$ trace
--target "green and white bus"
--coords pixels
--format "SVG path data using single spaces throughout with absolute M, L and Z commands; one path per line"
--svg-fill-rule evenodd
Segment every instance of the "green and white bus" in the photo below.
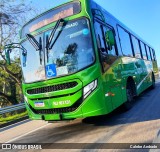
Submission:
M 134 97 L 138 95 L 148 88 L 155 86 L 155 76 L 158 72 L 156 57 L 154 49 L 148 44 L 100 6 L 91 0 L 74 0 L 56 7 L 36 17 L 23 26 L 20 36 L 21 38 L 19 47 L 20 51 L 21 64 L 23 76 L 23 80 L 22 85 L 26 108 L 31 119 L 50 121 L 71 120 L 77 118 L 82 118 L 107 114 L 111 112 L 118 107 L 122 105 L 127 109 L 131 108 L 134 101 Z M 10 50 L 6 50 L 6 58 L 9 60 L 9 54 Z M 9 48 L 14 47 L 15 44 L 11 44 Z

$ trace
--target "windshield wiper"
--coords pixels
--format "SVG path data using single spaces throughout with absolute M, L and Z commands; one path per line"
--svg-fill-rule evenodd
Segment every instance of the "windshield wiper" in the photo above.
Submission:
M 37 51 L 39 51 L 40 63 L 42 66 L 42 52 L 41 54 L 42 50 L 42 40 L 40 36 L 39 41 L 38 43 L 37 40 L 33 37 L 34 36 L 30 34 L 26 34 L 26 36 L 29 41 L 33 46 L 36 50 Z
M 42 66 L 42 38 L 40 36 L 39 41 L 39 51 L 40 63 Z
M 46 47 L 47 61 L 48 63 L 48 50 L 52 49 L 52 48 L 60 35 L 63 29 L 65 21 L 63 19 L 59 19 L 61 20 L 58 20 L 51 33 L 49 37 L 48 36 L 47 34 L 46 39 Z M 60 28 L 53 42 L 52 41 L 57 29 L 58 29 L 59 26 Z
M 40 50 L 40 46 L 36 39 L 32 36 L 34 35 L 28 34 L 26 34 L 26 36 L 29 41 L 37 51 Z

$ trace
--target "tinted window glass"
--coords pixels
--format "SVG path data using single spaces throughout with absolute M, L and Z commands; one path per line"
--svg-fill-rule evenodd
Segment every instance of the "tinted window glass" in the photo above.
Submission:
M 105 51 L 105 46 L 102 33 L 101 25 L 99 23 L 95 22 L 94 27 L 95 25 L 96 32 L 96 36 L 98 47 L 100 50 Z
M 156 57 L 155 52 L 152 48 L 151 51 L 151 53 L 153 57 L 153 58 L 151 59 L 156 60 Z
M 150 50 L 152 60 L 154 60 L 153 53 L 153 49 L 151 47 Z
M 137 58 L 141 58 L 140 47 L 139 48 L 139 43 L 137 39 L 137 37 L 136 39 L 133 35 L 132 37 L 133 49 L 134 49 L 135 57 Z
M 154 60 L 158 60 L 156 58 L 155 50 L 153 50 Z
M 102 66 L 103 72 L 105 72 L 117 58 L 118 57 L 114 54 L 116 54 L 115 47 L 113 46 L 109 48 L 109 47 L 106 41 L 105 36 L 106 32 L 109 30 L 111 30 L 110 27 L 100 24 L 102 23 L 96 22 L 94 23 L 96 36 L 98 48 L 100 59 L 101 64 Z
M 26 48 L 27 52 L 27 63 L 25 67 L 23 67 L 23 55 L 21 52 L 21 60 L 23 75 L 25 82 L 28 83 L 43 80 L 49 79 L 66 75 L 69 75 L 79 71 L 91 65 L 95 60 L 94 52 L 93 48 L 89 22 L 90 21 L 85 18 L 79 18 L 79 19 L 67 22 L 67 23 L 54 43 L 54 38 L 51 42 L 51 44 L 55 43 L 54 44 L 49 50 L 44 53 L 44 49 L 41 53 L 38 51 L 36 51 L 29 41 L 26 41 L 21 44 Z M 52 30 L 48 30 L 43 33 L 42 34 L 35 37 L 37 41 L 41 38 L 43 38 L 43 42 L 46 42 L 46 38 L 50 36 Z M 59 32 L 60 27 L 59 29 L 58 27 L 55 32 L 55 37 Z M 42 66 L 40 63 L 40 54 L 42 57 Z M 43 46 L 45 46 L 44 43 Z
M 115 46 L 111 46 L 108 44 L 107 43 L 106 39 L 105 42 L 107 49 L 106 47 L 108 54 L 112 55 L 116 55 L 116 53 Z M 103 26 L 103 30 L 104 36 L 105 38 L 107 34 L 107 32 L 112 31 L 111 28 L 107 27 L 108 26 Z
M 123 55 L 128 56 L 133 56 L 133 54 L 130 41 L 129 33 L 128 33 L 123 29 L 120 27 L 118 27 L 119 36 L 120 40 L 121 47 L 123 54 Z
M 148 46 L 146 44 L 147 56 L 148 56 L 148 60 L 151 60 L 151 56 L 150 51 Z
M 147 57 L 145 47 L 143 42 L 140 42 L 141 48 L 143 59 L 147 59 Z

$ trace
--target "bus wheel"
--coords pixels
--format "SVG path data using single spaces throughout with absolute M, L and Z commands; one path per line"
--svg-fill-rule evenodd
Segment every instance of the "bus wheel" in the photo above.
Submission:
M 152 82 L 151 89 L 154 89 L 155 87 L 155 77 L 153 72 L 152 75 Z
M 132 108 L 133 107 L 134 99 L 134 94 L 135 90 L 134 92 L 134 87 L 133 83 L 129 82 L 127 84 L 126 90 L 127 100 L 124 104 L 123 106 L 125 111 L 126 111 Z

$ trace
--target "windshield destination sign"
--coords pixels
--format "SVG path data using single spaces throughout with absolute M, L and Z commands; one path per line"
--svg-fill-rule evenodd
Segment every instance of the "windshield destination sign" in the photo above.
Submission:
M 62 11 L 57 14 L 53 15 L 51 18 L 47 19 L 45 19 L 36 24 L 32 26 L 31 27 L 29 30 L 29 32 L 32 32 L 44 26 L 49 24 L 62 18 L 64 18 L 70 16 L 74 14 L 73 12 L 73 8 L 68 8 L 70 9 L 64 10 Z
M 80 7 L 80 3 L 79 2 L 75 2 L 73 3 L 69 3 L 71 4 L 64 5 L 56 9 L 51 10 L 47 12 L 41 16 L 35 19 L 31 22 L 24 26 L 24 28 L 22 30 L 22 37 L 23 37 L 27 34 L 32 32 L 40 28 L 49 24 L 58 20 L 62 18 L 65 18 L 79 13 L 81 9 Z

